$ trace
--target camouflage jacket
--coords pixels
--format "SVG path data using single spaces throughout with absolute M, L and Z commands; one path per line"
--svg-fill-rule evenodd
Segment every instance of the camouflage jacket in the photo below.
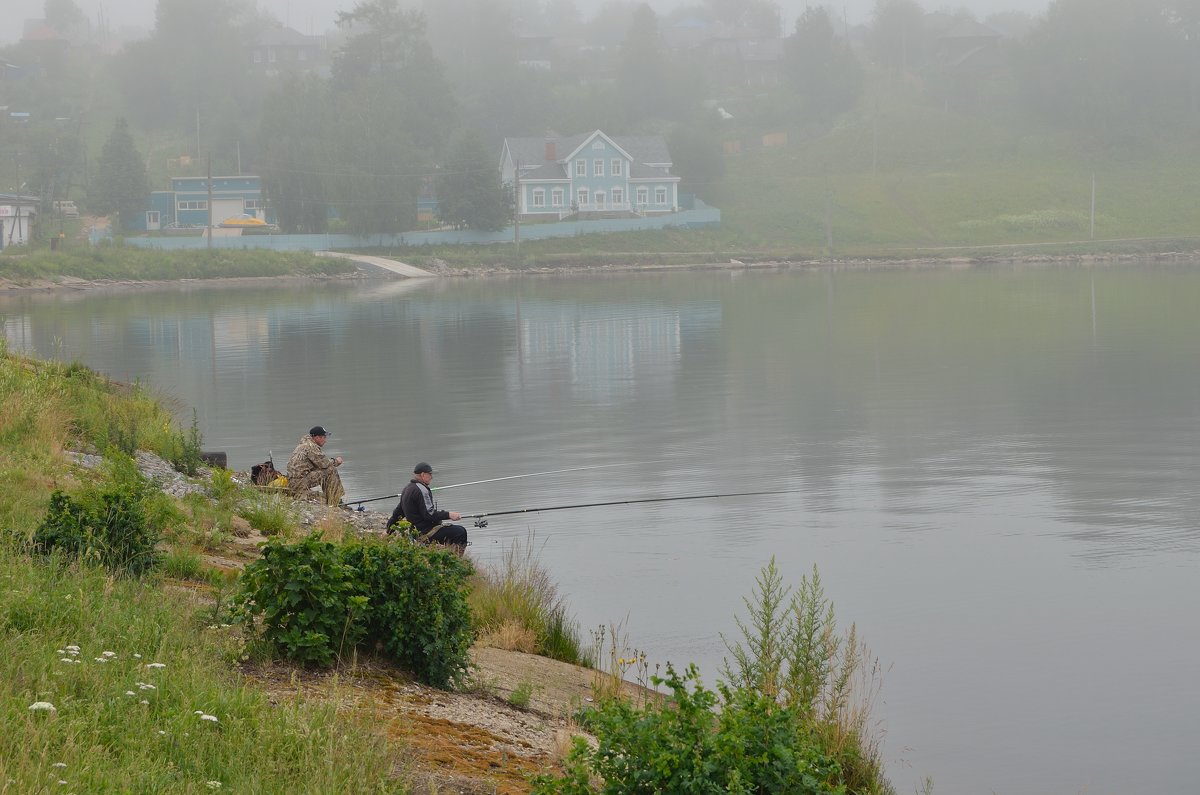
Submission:
M 287 463 L 287 476 L 290 481 L 299 481 L 315 470 L 327 470 L 336 468 L 337 464 L 322 452 L 321 447 L 316 444 L 309 435 L 305 435 L 295 449 Z

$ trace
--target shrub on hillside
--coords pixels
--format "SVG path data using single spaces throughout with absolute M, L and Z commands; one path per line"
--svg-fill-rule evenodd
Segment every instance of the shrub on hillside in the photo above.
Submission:
M 52 492 L 48 514 L 33 536 L 34 551 L 43 554 L 59 551 L 69 558 L 96 562 L 113 571 L 138 576 L 156 567 L 159 556 L 155 549 L 160 534 L 148 522 L 145 511 L 137 496 L 127 491 L 113 490 L 100 493 L 96 504 L 76 500 L 61 491 Z
M 465 674 L 472 635 L 470 616 L 466 600 L 466 581 L 472 570 L 469 564 L 449 551 L 402 542 L 362 541 L 334 544 L 314 534 L 297 543 L 270 542 L 263 548 L 263 557 L 244 570 L 239 601 L 247 616 L 261 616 L 263 636 L 269 644 L 289 659 L 325 666 L 359 648 L 379 649 L 426 683 L 443 688 L 455 683 Z
M 674 697 L 653 701 L 640 709 L 617 698 L 606 700 L 595 710 L 584 714 L 585 725 L 598 737 L 596 748 L 577 737 L 564 765 L 565 774 L 558 778 L 543 776 L 535 779 L 534 795 L 590 795 L 594 793 L 638 793 L 681 792 L 717 795 L 721 793 L 787 793 L 791 795 L 839 795 L 846 792 L 839 766 L 807 729 L 800 713 L 761 693 L 719 686 L 719 695 L 703 687 L 694 664 L 681 676 L 668 664 L 666 677 L 650 679 L 656 686 L 666 684 Z M 592 787 L 591 778 L 598 775 L 603 782 L 599 790 Z

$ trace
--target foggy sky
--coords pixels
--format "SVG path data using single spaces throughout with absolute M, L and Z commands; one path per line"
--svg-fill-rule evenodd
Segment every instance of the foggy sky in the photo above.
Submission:
M 355 0 L 256 0 L 259 7 L 302 33 L 318 34 L 332 27 L 338 10 L 350 10 Z M 77 4 L 94 24 L 102 8 L 111 29 L 130 27 L 149 30 L 153 27 L 155 0 L 76 0 Z M 997 11 L 1018 10 L 1036 14 L 1045 10 L 1050 0 L 917 0 L 926 11 L 965 8 L 982 18 Z M 851 23 L 867 22 L 876 0 L 824 0 L 820 2 L 805 0 L 776 0 L 784 12 L 785 32 L 790 32 L 794 18 L 808 5 L 828 4 L 836 13 L 843 10 Z M 5 13 L 0 14 L 0 44 L 9 44 L 20 39 L 24 18 L 40 18 L 43 14 L 44 0 L 4 0 Z M 688 0 L 649 0 L 649 4 L 661 13 L 680 5 L 692 5 Z M 586 18 L 604 4 L 606 0 L 574 0 Z

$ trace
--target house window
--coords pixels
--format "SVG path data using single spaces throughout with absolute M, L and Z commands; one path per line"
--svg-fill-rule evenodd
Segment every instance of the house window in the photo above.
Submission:
M 660 187 L 655 189 L 655 203 L 659 205 L 664 205 L 667 201 L 667 193 L 665 188 Z
M 276 56 L 276 52 L 274 48 L 268 48 L 268 61 L 271 63 L 275 63 L 277 58 Z
M 611 194 L 612 202 L 615 207 L 622 204 L 624 200 L 623 191 L 621 188 L 611 188 Z
M 595 159 L 593 162 L 593 176 L 604 176 L 604 159 Z
M 263 59 L 262 51 L 258 49 L 254 50 L 253 59 L 254 63 L 258 64 L 262 63 Z
M 637 199 L 637 204 L 641 206 L 648 204 L 648 188 L 638 188 L 636 193 Z
M 597 140 L 593 142 L 591 149 L 595 150 L 604 149 L 604 142 L 600 140 Z
M 160 222 L 160 211 L 146 211 L 146 221 L 147 227 L 157 227 Z
M 586 161 L 582 159 L 576 161 L 575 168 L 575 176 L 580 177 L 586 177 Z
M 246 199 L 244 201 L 244 209 L 248 211 L 263 209 L 264 204 L 262 200 Z
M 553 189 L 551 194 L 552 198 L 552 205 L 555 207 L 562 207 L 564 204 L 564 190 L 560 188 Z
M 533 207 L 537 208 L 541 208 L 545 207 L 545 190 L 540 188 L 533 190 Z
M 611 162 L 611 176 L 622 176 L 623 166 L 622 160 L 618 159 L 613 159 Z
M 182 201 L 178 203 L 178 210 L 208 210 L 208 204 L 207 200 L 198 200 L 196 201 Z
M 579 189 L 577 193 L 577 203 L 580 208 L 585 207 L 588 203 L 589 193 L 587 189 Z
M 605 202 L 606 196 L 603 191 L 598 191 L 594 194 L 594 198 L 596 209 L 601 210 L 605 209 Z

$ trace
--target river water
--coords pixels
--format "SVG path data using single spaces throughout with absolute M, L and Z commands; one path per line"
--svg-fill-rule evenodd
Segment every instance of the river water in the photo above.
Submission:
M 1193 262 L 1102 267 L 1001 267 L 865 272 L 716 272 L 245 287 L 186 286 L 158 291 L 0 297 L 0 315 L 10 348 L 84 362 L 121 380 L 138 380 L 180 401 L 185 426 L 195 406 L 207 449 L 225 450 L 237 469 L 273 454 L 280 467 L 309 425 L 326 424 L 351 498 L 395 493 L 419 459 L 434 463 L 437 485 L 580 467 L 591 469 L 446 490 L 441 506 L 467 512 L 762 490 L 784 494 L 592 508 L 493 518 L 487 529 L 472 529 L 472 555 L 494 559 L 509 541 L 533 542 L 585 630 L 613 622 L 654 663 L 696 664 L 714 681 L 755 576 L 772 556 L 792 584 L 817 567 L 842 625 L 853 623 L 886 669 L 876 708 L 890 775 L 900 793 L 911 793 L 928 774 L 939 793 L 1112 793 L 1195 791 L 1200 774 L 1200 636 L 1198 626 L 1200 543 L 1200 269 Z

